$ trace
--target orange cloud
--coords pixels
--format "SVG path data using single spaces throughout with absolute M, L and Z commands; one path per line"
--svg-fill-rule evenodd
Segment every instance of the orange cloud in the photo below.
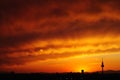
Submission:
M 31 0 L 27 1 L 21 0 L 10 0 L 12 1 L 6 0 L 1 0 L 0 3 L 0 10 L 1 8 L 0 17 L 0 48 L 0 52 L 1 56 L 0 57 L 1 61 L 0 64 L 21 64 L 37 60 L 56 59 L 56 58 L 69 57 L 75 55 L 80 55 L 86 53 L 84 54 L 107 52 L 119 52 L 120 50 L 119 41 L 120 43 L 120 31 L 119 33 L 120 27 L 120 16 L 119 5 L 120 1 L 118 0 L 90 0 L 63 0 L 65 1 L 57 0 Z

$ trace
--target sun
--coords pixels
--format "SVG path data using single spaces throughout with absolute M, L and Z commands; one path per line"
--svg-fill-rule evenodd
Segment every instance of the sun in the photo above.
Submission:
M 90 72 L 90 69 L 86 66 L 81 66 L 77 68 L 76 68 L 75 72 L 82 72 L 80 71 L 84 70 L 84 72 Z

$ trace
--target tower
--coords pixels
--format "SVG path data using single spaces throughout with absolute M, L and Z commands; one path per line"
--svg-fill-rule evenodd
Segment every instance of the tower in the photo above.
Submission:
M 104 72 L 104 63 L 102 58 L 102 65 L 101 63 L 102 72 L 102 76 Z
M 84 80 L 84 70 L 81 70 L 81 74 L 82 74 L 81 80 Z

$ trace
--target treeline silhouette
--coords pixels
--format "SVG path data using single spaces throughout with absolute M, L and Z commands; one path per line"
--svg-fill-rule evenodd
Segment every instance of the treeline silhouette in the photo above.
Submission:
M 93 73 L 85 73 L 84 75 L 80 73 L 27 73 L 29 74 L 21 73 L 16 73 L 12 72 L 10 73 L 0 73 L 0 80 L 120 80 L 120 73 L 107 73 L 103 75 L 102 74 L 97 72 Z

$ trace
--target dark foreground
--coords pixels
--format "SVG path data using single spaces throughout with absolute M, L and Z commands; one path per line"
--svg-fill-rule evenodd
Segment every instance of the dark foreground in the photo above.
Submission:
M 120 80 L 120 73 L 107 73 L 103 75 L 102 75 L 99 73 L 88 73 L 84 74 L 76 73 L 55 73 L 51 74 L 45 73 L 36 73 L 26 74 L 22 74 L 8 73 L 10 74 L 6 73 L 2 74 L 4 73 L 0 74 L 0 80 Z

